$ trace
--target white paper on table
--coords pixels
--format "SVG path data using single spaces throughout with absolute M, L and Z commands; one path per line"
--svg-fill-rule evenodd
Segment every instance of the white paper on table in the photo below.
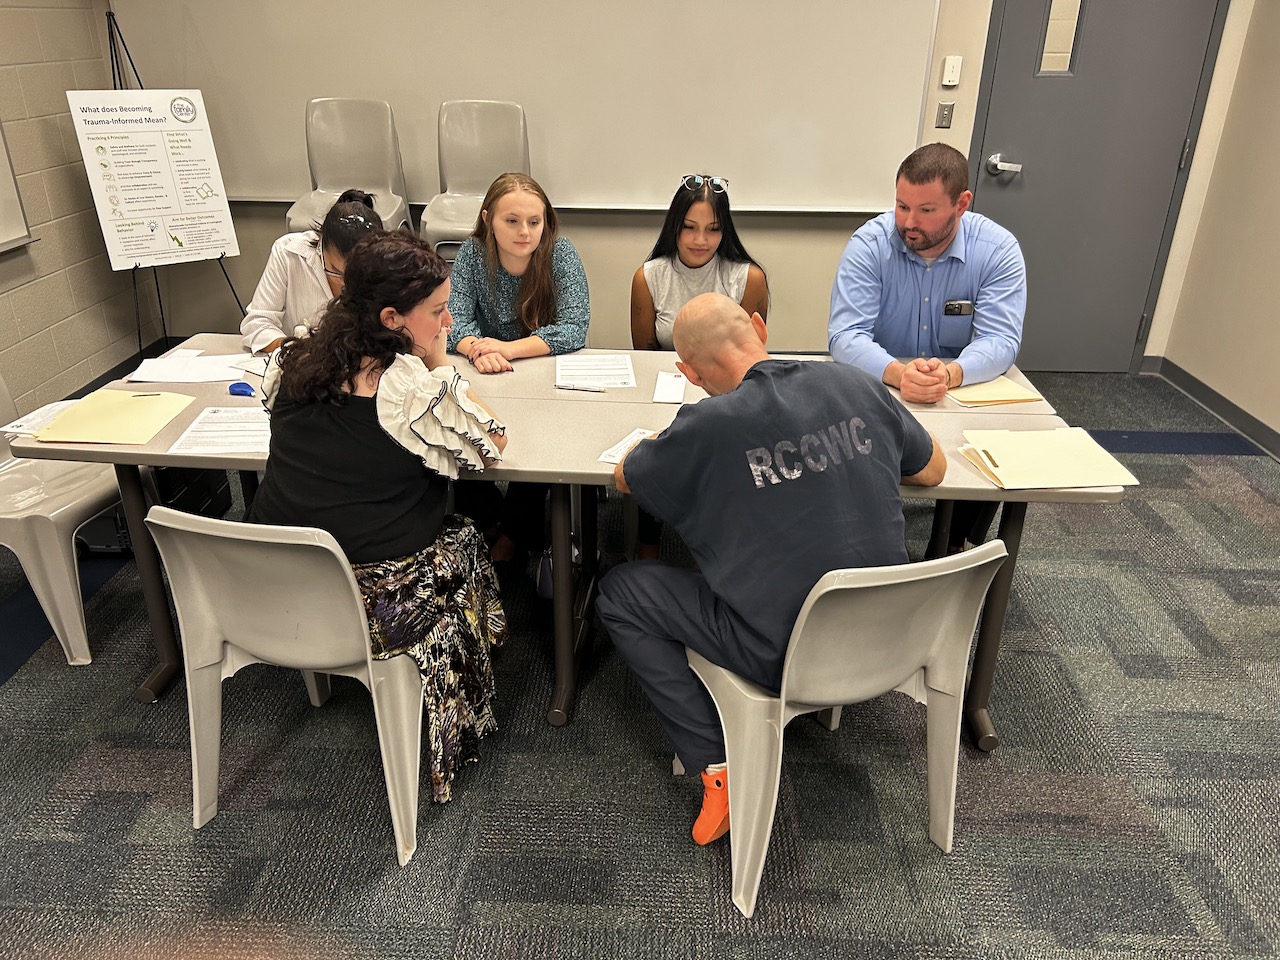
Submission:
M 259 377 L 265 377 L 266 368 L 271 359 L 270 355 L 266 356 L 257 356 L 251 355 L 243 358 L 234 360 L 231 365 L 239 369 L 255 375 Z
M 637 386 L 630 354 L 620 354 L 570 355 L 558 356 L 556 362 L 556 384 L 623 388 Z
M 209 407 L 202 411 L 187 429 L 170 448 L 169 453 L 193 455 L 213 455 L 225 453 L 268 453 L 270 436 L 268 411 L 259 406 L 236 406 L 232 407 Z
M 73 399 L 57 401 L 45 405 L 7 424 L 0 428 L 0 433 L 15 435 L 30 435 L 43 426 L 49 423 L 61 412 L 78 401 Z
M 646 428 L 635 428 L 629 434 L 602 453 L 598 458 L 599 462 L 615 464 L 620 462 L 634 445 L 642 440 L 656 435 L 659 431 Z
M 684 400 L 686 379 L 680 372 L 658 371 L 652 401 L 656 403 L 671 403 L 682 404 Z
M 137 369 L 125 377 L 126 381 L 139 382 L 190 383 L 233 381 L 240 379 L 242 370 L 233 364 L 236 357 L 224 355 L 201 355 L 203 356 L 165 357 L 143 360 Z

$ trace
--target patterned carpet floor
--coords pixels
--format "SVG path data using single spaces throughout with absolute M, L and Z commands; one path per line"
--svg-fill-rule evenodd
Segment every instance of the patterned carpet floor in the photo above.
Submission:
M 86 606 L 95 663 L 70 669 L 52 638 L 0 688 L 0 958 L 618 958 L 893 958 L 929 960 L 1133 958 L 1207 960 L 1280 956 L 1280 465 L 1265 455 L 1192 452 L 1120 453 L 1143 484 L 1115 506 L 1034 505 L 1029 511 L 991 706 L 1003 743 L 990 755 L 962 746 L 954 850 L 946 856 L 927 839 L 923 708 L 897 694 L 847 709 L 835 734 L 802 717 L 787 728 L 781 795 L 757 913 L 746 921 L 731 904 L 729 844 L 697 848 L 687 835 L 701 795 L 695 781 L 670 776 L 670 750 L 647 704 L 602 632 L 587 655 L 574 722 L 556 729 L 544 722 L 550 687 L 549 611 L 519 572 L 503 580 L 513 634 L 497 658 L 500 730 L 482 743 L 483 762 L 462 772 L 453 803 L 420 808 L 418 854 L 405 868 L 397 867 L 369 697 L 357 683 L 335 678 L 332 701 L 314 710 L 296 673 L 253 666 L 225 684 L 220 812 L 204 829 L 192 831 L 189 743 L 182 681 L 155 705 L 136 704 L 130 693 L 154 663 L 134 567 L 128 562 Z M 1229 435 L 1219 422 L 1159 379 L 1042 373 L 1034 378 L 1068 421 L 1099 430 Z M 621 503 L 615 496 L 600 508 L 605 564 L 622 560 Z M 922 553 L 931 511 L 919 503 L 907 507 L 912 556 Z M 22 575 L 8 555 L 0 559 L 0 600 L 21 588 Z M 681 562 L 681 545 L 669 539 L 663 551 Z

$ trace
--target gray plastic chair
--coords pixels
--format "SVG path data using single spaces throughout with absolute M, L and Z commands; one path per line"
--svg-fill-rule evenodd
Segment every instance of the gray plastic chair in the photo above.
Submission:
M 441 192 L 430 200 L 422 216 L 421 237 L 446 259 L 452 259 L 463 242 L 473 232 L 484 196 L 494 179 L 504 172 L 530 173 L 529 148 L 524 110 L 518 103 L 478 100 L 443 101 L 438 113 L 438 158 Z
M 287 211 L 287 227 L 290 232 L 308 231 L 321 221 L 344 190 L 357 187 L 373 195 L 375 209 L 389 230 L 405 225 L 412 229 L 400 149 L 392 109 L 385 101 L 348 98 L 322 98 L 309 101 L 306 110 L 306 136 L 312 191 L 295 202 Z
M 733 902 L 747 918 L 754 912 L 778 796 L 784 727 L 793 717 L 806 713 L 828 711 L 824 721 L 831 730 L 838 724 L 838 707 L 899 690 L 927 705 L 927 754 L 930 838 L 945 852 L 951 851 L 962 706 L 969 652 L 981 607 L 995 573 L 1007 555 L 1003 541 L 994 540 L 963 554 L 918 563 L 828 572 L 811 590 L 794 624 L 778 697 L 689 650 L 687 659 L 716 702 L 725 735 L 728 768 Z
M 193 827 L 200 828 L 217 814 L 223 680 L 251 663 L 267 663 L 301 670 L 313 705 L 320 707 L 330 694 L 329 674 L 358 678 L 371 692 L 399 864 L 405 865 L 416 850 L 423 697 L 419 669 L 411 656 L 373 659 L 364 605 L 351 569 L 333 536 L 319 529 L 240 523 L 196 516 L 159 506 L 151 508 L 146 521 L 167 570 L 178 616 L 186 675 L 192 749 Z
M 86 631 L 74 534 L 78 528 L 120 501 L 114 469 L 109 465 L 15 458 L 9 448 L 8 439 L 0 434 L 0 543 L 15 553 L 70 665 L 82 665 L 92 662 Z M 5 381 L 0 377 L 0 424 L 8 424 L 18 415 Z

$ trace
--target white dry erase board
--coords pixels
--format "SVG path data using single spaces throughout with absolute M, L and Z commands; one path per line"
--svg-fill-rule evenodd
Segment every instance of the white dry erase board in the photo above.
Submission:
M 0 253 L 31 241 L 31 235 L 21 202 L 15 177 L 2 130 L 0 130 Z
M 206 98 L 229 198 L 292 201 L 310 189 L 304 130 L 305 104 L 314 97 L 355 97 L 387 100 L 394 110 L 411 202 L 424 203 L 438 191 L 436 124 L 439 103 L 451 99 L 508 99 L 523 104 L 528 120 L 532 171 L 558 207 L 665 208 L 683 173 L 702 172 L 729 178 L 735 208 L 877 212 L 891 206 L 893 171 L 919 142 L 923 101 L 929 72 L 938 0 L 705 0 L 649 0 L 641 5 L 581 0 L 479 0 L 426 4 L 416 0 L 367 0 L 357 5 L 321 0 L 301 4 L 252 0 L 111 0 L 133 59 L 147 87 L 200 88 Z

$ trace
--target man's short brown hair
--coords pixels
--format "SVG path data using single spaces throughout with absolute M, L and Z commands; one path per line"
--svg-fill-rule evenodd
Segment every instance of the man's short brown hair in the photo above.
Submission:
M 969 174 L 967 157 L 952 146 L 939 142 L 921 146 L 910 154 L 899 166 L 895 182 L 904 177 L 911 185 L 924 185 L 938 179 L 954 204 L 967 187 Z

